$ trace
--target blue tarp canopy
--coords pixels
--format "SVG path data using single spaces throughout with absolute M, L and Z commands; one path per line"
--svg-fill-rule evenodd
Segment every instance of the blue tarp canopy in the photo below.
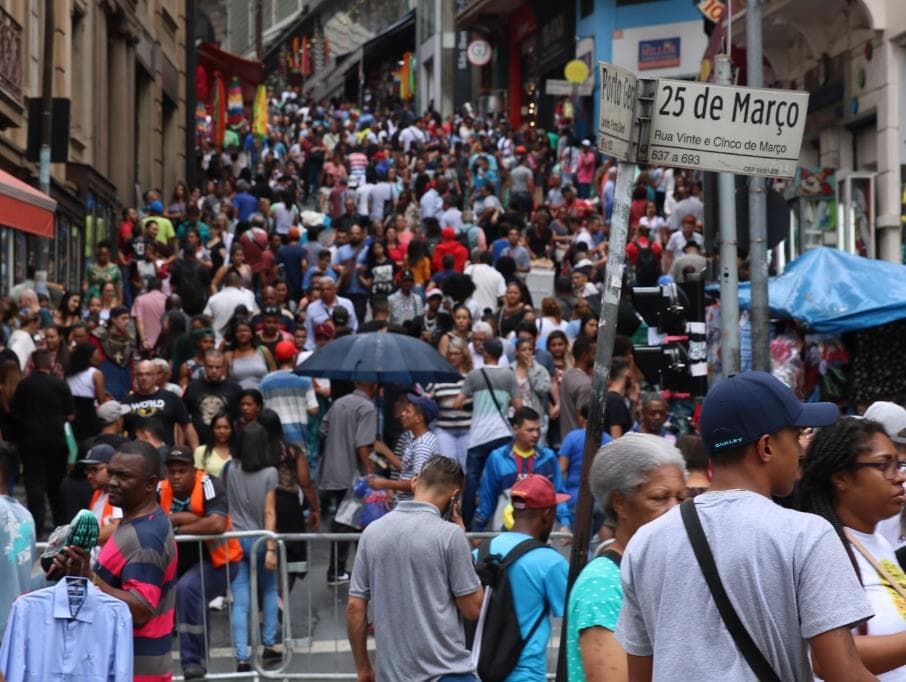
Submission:
M 820 333 L 842 333 L 882 325 L 906 317 L 906 266 L 852 255 L 833 248 L 819 247 L 806 252 L 789 264 L 782 275 L 769 279 L 769 306 L 772 315 L 779 318 L 794 318 L 806 324 L 813 330 Z M 750 283 L 740 283 L 739 288 L 739 306 L 744 309 L 750 309 Z

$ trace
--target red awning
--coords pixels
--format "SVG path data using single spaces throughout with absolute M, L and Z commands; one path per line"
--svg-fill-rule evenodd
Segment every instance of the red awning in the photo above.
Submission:
M 52 238 L 54 234 L 54 215 L 56 207 L 56 201 L 12 175 L 0 170 L 0 225 L 10 227 L 44 237 Z
M 214 71 L 220 71 L 225 80 L 225 85 L 229 85 L 230 80 L 234 77 L 238 78 L 242 87 L 244 102 L 249 103 L 254 100 L 256 86 L 264 81 L 264 63 L 244 59 L 234 54 L 225 51 L 210 43 L 201 43 L 196 50 L 198 65 L 203 68 L 212 83 Z

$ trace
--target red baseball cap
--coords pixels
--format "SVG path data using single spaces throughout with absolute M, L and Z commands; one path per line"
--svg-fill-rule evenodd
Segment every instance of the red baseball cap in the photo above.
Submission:
M 514 509 L 545 509 L 553 507 L 572 498 L 569 494 L 557 493 L 549 479 L 537 474 L 528 474 L 514 485 L 511 490 L 511 499 Z
M 282 340 L 276 344 L 274 356 L 278 362 L 284 362 L 295 358 L 297 351 L 295 344 L 293 342 L 286 340 Z

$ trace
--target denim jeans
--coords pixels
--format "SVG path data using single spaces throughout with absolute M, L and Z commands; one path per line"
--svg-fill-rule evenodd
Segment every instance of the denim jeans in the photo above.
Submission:
M 438 678 L 438 682 L 479 682 L 479 679 L 477 675 L 473 673 L 460 673 L 458 674 L 450 674 L 444 675 Z
M 236 659 L 241 662 L 248 661 L 250 657 L 249 646 L 250 575 L 250 563 L 252 556 L 252 548 L 257 538 L 243 538 L 239 539 L 243 552 L 243 557 L 239 564 L 235 578 L 232 583 L 233 602 L 231 625 Z M 264 566 L 266 550 L 266 542 L 261 542 L 257 558 L 258 581 L 263 597 L 263 607 L 264 623 L 261 642 L 266 646 L 274 646 L 277 638 L 278 620 L 278 606 L 277 575 L 276 571 L 267 571 Z M 258 627 L 258 614 L 253 614 L 253 627 Z
M 476 507 L 476 500 L 478 493 L 480 480 L 487 458 L 492 451 L 511 442 L 511 438 L 507 437 L 488 442 L 468 449 L 465 487 L 462 500 L 462 516 L 465 527 L 470 530 Z

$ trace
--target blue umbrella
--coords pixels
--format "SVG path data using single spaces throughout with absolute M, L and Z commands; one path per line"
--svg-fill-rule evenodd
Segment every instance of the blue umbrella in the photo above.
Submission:
M 422 340 L 402 334 L 386 332 L 373 332 L 346 336 L 334 340 L 317 350 L 296 369 L 296 373 L 307 376 L 341 380 L 372 382 L 390 384 L 409 385 L 420 382 L 443 381 L 457 381 L 462 377 L 437 350 Z

